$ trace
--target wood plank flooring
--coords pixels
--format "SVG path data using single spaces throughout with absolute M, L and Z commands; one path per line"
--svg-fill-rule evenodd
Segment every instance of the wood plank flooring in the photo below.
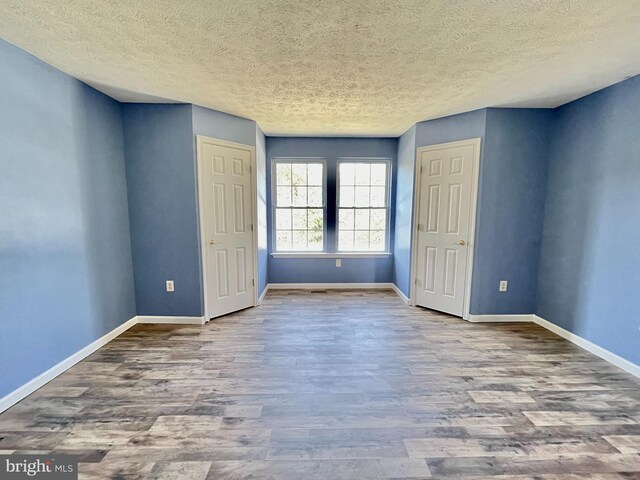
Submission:
M 533 324 L 471 324 L 452 317 L 404 305 L 392 291 L 302 292 L 270 291 L 263 305 L 199 326 L 138 325 L 0 416 L 0 452 L 66 452 L 80 455 L 80 478 L 161 479 L 385 479 L 446 478 L 522 480 L 640 479 L 640 381 Z

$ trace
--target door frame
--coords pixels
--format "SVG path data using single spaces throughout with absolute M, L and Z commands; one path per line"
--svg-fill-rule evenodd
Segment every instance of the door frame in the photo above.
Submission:
M 206 253 L 207 240 L 205 236 L 204 221 L 204 200 L 203 195 L 204 189 L 202 183 L 204 178 L 203 171 L 204 167 L 202 156 L 203 149 L 205 144 L 237 149 L 249 152 L 250 156 L 251 202 L 251 210 L 253 254 L 253 306 L 258 306 L 258 255 L 257 248 L 258 242 L 257 233 L 257 180 L 256 157 L 256 147 L 201 135 L 196 135 L 197 190 L 198 210 L 198 224 L 200 247 L 202 288 L 205 323 L 211 320 L 212 305 L 208 305 L 207 294 L 207 276 Z
M 464 140 L 420 147 L 416 148 L 416 157 L 414 169 L 414 187 L 412 225 L 411 264 L 410 289 L 409 304 L 416 307 L 417 254 L 418 227 L 421 186 L 421 173 L 419 169 L 421 165 L 421 153 L 471 145 L 474 149 L 472 157 L 472 180 L 471 201 L 469 221 L 469 238 L 467 252 L 467 266 L 465 278 L 465 290 L 463 298 L 463 320 L 469 320 L 470 302 L 474 261 L 476 223 L 479 186 L 480 161 L 481 157 L 481 137 Z

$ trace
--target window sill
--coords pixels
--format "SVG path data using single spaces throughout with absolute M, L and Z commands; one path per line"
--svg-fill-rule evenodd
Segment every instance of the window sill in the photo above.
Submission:
M 320 252 L 316 253 L 306 252 L 274 252 L 270 254 L 274 258 L 304 258 L 308 259 L 311 258 L 324 259 L 347 258 L 387 258 L 393 255 L 389 252 L 365 252 L 361 253 L 355 252 L 336 253 Z

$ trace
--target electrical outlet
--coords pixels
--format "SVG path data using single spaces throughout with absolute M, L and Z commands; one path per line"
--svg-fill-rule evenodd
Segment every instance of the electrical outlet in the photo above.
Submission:
M 502 280 L 499 284 L 499 291 L 502 292 L 506 292 L 508 288 L 508 283 L 506 280 Z
M 335 264 L 337 268 L 340 268 L 341 266 L 341 259 L 336 259 L 336 260 Z
M 166 291 L 169 292 L 174 292 L 174 281 L 172 280 L 167 280 L 166 283 Z

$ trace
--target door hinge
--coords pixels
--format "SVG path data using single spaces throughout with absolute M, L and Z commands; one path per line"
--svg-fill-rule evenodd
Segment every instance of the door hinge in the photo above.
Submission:
M 420 169 L 420 174 L 424 173 L 423 172 L 423 167 L 421 164 Z
M 255 225 L 251 224 L 251 231 L 254 231 L 254 226 Z
M 255 286 L 255 281 L 256 280 L 252 279 L 252 286 Z
M 420 280 L 416 278 L 415 280 L 415 284 L 416 286 L 420 286 L 421 284 Z

